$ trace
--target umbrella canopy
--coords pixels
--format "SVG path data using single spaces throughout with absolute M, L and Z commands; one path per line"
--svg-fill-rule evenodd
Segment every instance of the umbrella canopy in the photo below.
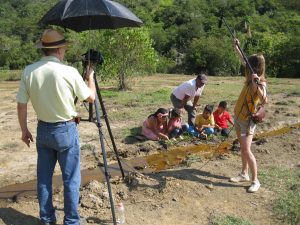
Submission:
M 61 0 L 52 8 L 46 13 L 40 21 L 40 24 L 45 25 L 56 25 L 71 29 L 78 32 L 87 30 L 100 29 L 113 29 L 125 27 L 136 27 L 141 25 L 142 21 L 136 16 L 127 8 L 119 3 L 109 0 Z

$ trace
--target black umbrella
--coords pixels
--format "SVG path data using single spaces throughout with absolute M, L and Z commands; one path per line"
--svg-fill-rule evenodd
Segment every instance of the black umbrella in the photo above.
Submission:
M 141 25 L 142 21 L 136 16 L 127 8 L 119 3 L 109 0 L 62 0 L 58 3 L 46 13 L 40 21 L 40 24 L 45 25 L 56 25 L 71 29 L 78 32 L 87 30 L 100 29 L 113 29 L 125 27 L 136 27 Z

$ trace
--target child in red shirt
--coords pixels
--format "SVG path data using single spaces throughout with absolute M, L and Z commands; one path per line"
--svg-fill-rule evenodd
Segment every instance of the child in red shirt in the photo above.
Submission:
M 215 122 L 215 132 L 221 132 L 222 137 L 223 136 L 227 136 L 229 135 L 229 131 L 227 122 L 228 120 L 230 124 L 234 125 L 231 119 L 231 117 L 228 111 L 226 111 L 227 109 L 227 102 L 225 101 L 221 101 L 218 106 L 218 107 L 214 113 L 213 114 Z

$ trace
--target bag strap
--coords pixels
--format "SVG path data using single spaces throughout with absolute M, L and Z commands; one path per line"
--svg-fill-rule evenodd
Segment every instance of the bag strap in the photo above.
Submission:
M 261 84 L 260 85 L 262 86 L 263 90 L 263 100 L 261 104 L 263 107 L 266 102 L 267 95 L 266 86 L 265 86 Z
M 252 114 L 249 107 L 247 100 L 247 94 L 245 97 L 246 104 L 248 111 L 248 116 L 252 116 Z M 250 85 L 249 83 L 248 88 L 250 90 L 250 94 L 249 92 L 251 98 L 251 102 L 253 103 L 254 106 L 254 100 L 252 95 L 251 92 L 250 87 L 251 89 Z
M 260 105 L 264 106 L 264 105 L 266 102 L 267 95 L 266 90 L 264 85 L 260 84 L 258 85 L 261 85 L 263 88 L 263 99 Z M 252 95 L 250 91 L 251 102 L 252 100 L 253 106 L 254 104 L 254 100 Z M 257 85 L 257 89 L 255 93 L 256 97 L 258 94 L 257 95 L 258 92 L 258 87 Z M 247 104 L 249 112 L 250 113 L 249 107 Z

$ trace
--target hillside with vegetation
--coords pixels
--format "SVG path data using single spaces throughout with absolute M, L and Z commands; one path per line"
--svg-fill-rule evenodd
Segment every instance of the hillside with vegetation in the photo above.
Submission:
M 104 79 L 113 77 L 128 76 L 139 74 L 151 74 L 155 72 L 164 73 L 180 73 L 191 74 L 203 71 L 210 75 L 240 75 L 240 65 L 232 47 L 232 40 L 226 26 L 218 27 L 221 12 L 240 41 L 243 49 L 247 55 L 259 52 L 264 53 L 267 63 L 267 76 L 282 77 L 300 77 L 300 15 L 300 2 L 296 0 L 213 0 L 124 0 L 118 1 L 133 11 L 137 16 L 143 20 L 144 24 L 141 28 L 112 30 L 106 30 L 78 33 L 68 30 L 67 35 L 75 44 L 68 52 L 67 61 L 71 62 L 80 61 L 80 56 L 86 52 L 91 47 L 101 51 L 105 59 L 101 74 Z M 22 69 L 25 65 L 38 59 L 41 55 L 33 46 L 40 36 L 44 28 L 38 26 L 38 22 L 49 9 L 56 4 L 57 0 L 0 0 L 0 70 L 9 70 Z

